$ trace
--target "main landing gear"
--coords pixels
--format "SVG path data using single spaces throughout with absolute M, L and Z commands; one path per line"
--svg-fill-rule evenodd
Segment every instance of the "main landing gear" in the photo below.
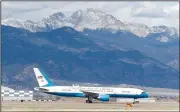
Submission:
M 134 98 L 133 104 L 139 103 L 139 101 L 136 101 Z
M 88 95 L 88 100 L 86 100 L 86 103 L 92 103 L 92 97 L 89 97 Z
M 86 103 L 92 103 L 92 100 L 86 100 Z

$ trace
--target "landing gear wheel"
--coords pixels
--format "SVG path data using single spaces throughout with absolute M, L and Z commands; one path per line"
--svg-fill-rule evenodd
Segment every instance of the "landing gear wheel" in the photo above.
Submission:
M 92 103 L 92 101 L 90 100 L 86 100 L 86 103 Z

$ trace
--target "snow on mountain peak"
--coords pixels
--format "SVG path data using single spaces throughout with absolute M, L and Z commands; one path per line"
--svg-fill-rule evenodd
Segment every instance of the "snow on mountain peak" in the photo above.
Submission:
M 124 24 L 112 16 L 101 11 L 100 10 L 88 8 L 89 9 L 83 10 L 79 10 L 73 13 L 71 17 L 70 22 L 75 23 L 75 29 L 82 31 L 84 28 L 95 29 L 105 28 L 108 29 L 113 29 L 118 30 L 123 29 L 121 30 L 125 29 L 125 28 Z
M 39 31 L 38 28 L 40 27 L 37 23 L 30 20 L 24 20 L 14 19 L 10 18 L 12 19 L 7 19 L 2 21 L 3 26 L 4 25 L 20 28 L 22 28 L 30 31 L 33 32 Z
M 167 32 L 171 35 L 171 36 L 176 34 L 177 33 L 178 33 L 177 29 L 173 27 L 168 27 L 164 25 L 159 25 L 161 26 L 153 26 L 152 29 L 153 34 L 154 33 Z
M 33 22 L 29 20 L 27 21 L 21 22 L 17 20 L 9 21 L 4 23 L 10 23 L 5 25 L 17 27 L 21 27 L 30 31 L 34 32 L 38 31 L 42 31 L 43 29 L 47 30 L 50 29 L 54 29 L 59 28 L 65 26 L 73 27 L 75 29 L 79 31 L 83 31 L 84 28 L 93 29 L 101 29 L 101 28 L 118 30 L 122 30 L 126 29 L 125 25 L 120 21 L 111 15 L 105 13 L 97 9 L 87 8 L 89 9 L 83 10 L 78 10 L 74 12 L 71 16 L 67 17 L 61 12 L 55 13 L 47 17 L 42 19 L 42 20 L 37 22 Z
M 179 34 L 176 28 L 172 27 L 168 27 L 164 25 L 156 26 L 149 27 L 149 26 L 143 24 L 135 23 L 129 23 L 125 22 L 124 24 L 126 25 L 127 29 L 136 35 L 142 38 L 146 38 L 148 34 L 155 33 L 164 33 L 164 32 L 168 33 L 169 37 L 166 36 L 160 36 L 155 39 L 158 40 L 162 42 L 167 42 L 171 39 L 168 37 L 175 38 L 177 38 Z
M 89 8 L 88 9 L 82 10 L 80 9 L 76 11 L 69 16 L 65 16 L 64 13 L 60 12 L 55 13 L 49 16 L 42 19 L 41 21 L 35 22 L 29 20 L 25 21 L 24 20 L 10 19 L 4 20 L 3 19 L 2 24 L 15 27 L 22 28 L 23 28 L 32 32 L 46 31 L 58 28 L 65 26 L 71 27 L 79 31 L 83 31 L 85 27 L 86 28 L 94 30 L 99 29 L 110 29 L 114 31 L 122 30 L 129 31 L 141 38 L 146 38 L 147 35 L 153 33 L 158 33 L 167 32 L 170 36 L 171 37 L 176 38 L 177 38 L 177 35 L 179 35 L 178 30 L 173 27 L 168 27 L 163 25 L 150 27 L 146 25 L 137 23 L 132 23 L 122 22 L 111 15 L 101 11 L 97 9 Z M 169 37 L 162 36 L 158 37 L 155 39 L 164 42 L 168 41 L 169 39 L 168 40 Z
M 2 20 L 2 24 L 9 26 L 18 27 L 19 29 L 22 25 L 24 21 L 25 22 L 24 20 L 14 19 L 15 18 L 12 18 L 8 19 Z
M 142 38 L 146 37 L 151 31 L 151 29 L 147 26 L 143 24 L 137 23 L 129 23 L 125 22 L 125 24 L 128 30 L 135 34 L 136 35 Z
M 59 28 L 65 26 L 71 26 L 69 23 L 68 25 L 67 18 L 62 12 L 57 12 L 59 13 L 55 13 L 47 17 L 42 19 L 42 21 L 40 21 L 37 23 L 41 25 L 39 26 L 45 27 L 49 27 L 47 28 L 54 29 Z
M 2 20 L 3 23 L 10 22 L 16 22 L 14 21 L 18 22 L 16 21 L 20 22 L 24 22 L 24 20 L 17 19 L 11 18 L 6 19 Z

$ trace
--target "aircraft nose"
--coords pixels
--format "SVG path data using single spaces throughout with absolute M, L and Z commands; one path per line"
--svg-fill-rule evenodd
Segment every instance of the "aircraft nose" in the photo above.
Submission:
M 142 92 L 141 95 L 143 98 L 148 98 L 149 96 L 146 92 Z

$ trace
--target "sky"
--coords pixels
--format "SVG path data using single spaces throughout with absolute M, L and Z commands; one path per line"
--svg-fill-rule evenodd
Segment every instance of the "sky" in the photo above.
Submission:
M 112 15 L 122 22 L 132 22 L 145 24 L 149 26 L 153 26 L 162 25 L 170 26 L 179 29 L 179 2 L 168 2 L 164 1 L 160 2 L 154 2 L 150 1 L 142 2 L 120 2 L 116 1 L 106 2 L 105 1 L 101 2 L 100 1 L 96 2 L 85 2 L 87 1 L 79 2 L 71 1 L 67 2 L 59 1 L 49 2 L 29 1 L 25 2 L 15 1 L 17 2 L 9 1 L 4 1 L 1 3 L 2 7 L 2 20 L 7 19 L 13 18 L 16 19 L 27 20 L 38 21 L 45 17 L 57 12 L 62 12 L 68 15 L 74 12 L 79 9 L 86 10 L 84 9 L 91 8 L 98 9 L 102 11 Z

